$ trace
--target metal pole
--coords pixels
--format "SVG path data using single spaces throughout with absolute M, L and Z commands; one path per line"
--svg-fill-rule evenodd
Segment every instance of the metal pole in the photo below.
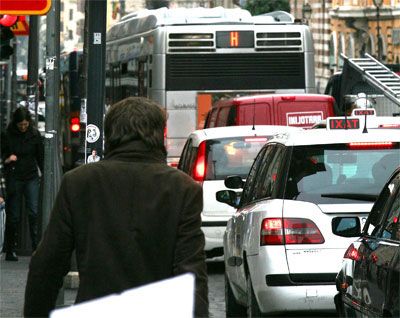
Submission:
M 87 60 L 86 67 L 87 81 L 86 85 L 87 101 L 87 111 L 86 142 L 90 143 L 90 150 L 95 148 L 101 158 L 103 154 L 103 121 L 105 102 L 105 51 L 107 0 L 101 0 L 96 1 L 90 0 L 86 0 L 87 10 L 87 24 L 88 28 L 87 41 Z M 87 158 L 87 153 L 84 154 Z
M 378 56 L 378 60 L 381 61 L 382 61 L 382 49 L 380 31 L 380 6 L 376 6 L 377 12 L 377 40 Z
M 13 43 L 13 52 L 11 60 L 11 69 L 12 67 L 11 74 L 11 105 L 10 113 L 13 113 L 17 107 L 17 102 L 16 98 L 17 94 L 17 73 L 16 75 L 17 67 L 17 40 L 14 36 Z
M 59 134 L 60 130 L 59 117 L 59 90 L 60 74 L 59 67 L 60 45 L 60 0 L 53 0 L 51 8 L 47 14 L 46 43 L 47 41 L 46 54 L 46 110 L 45 125 L 46 129 L 45 138 L 45 152 L 43 186 L 42 227 L 42 233 L 46 228 L 50 218 L 50 214 L 60 185 L 62 173 L 61 166 Z M 64 304 L 64 288 L 62 288 L 58 296 L 56 304 L 59 306 Z
M 38 93 L 37 89 L 38 89 L 37 83 L 38 83 L 39 43 L 39 16 L 30 16 L 29 21 L 29 29 L 30 27 L 29 36 L 28 63 L 28 69 L 27 92 L 26 90 L 27 98 L 27 104 L 30 110 L 34 110 L 35 114 L 35 123 L 37 127 L 38 121 L 37 111 L 38 103 Z

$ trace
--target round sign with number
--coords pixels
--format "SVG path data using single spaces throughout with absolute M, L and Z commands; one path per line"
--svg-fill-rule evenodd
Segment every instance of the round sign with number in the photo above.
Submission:
M 86 140 L 88 143 L 92 143 L 96 142 L 99 138 L 100 136 L 100 132 L 99 128 L 96 125 L 90 124 L 86 127 Z

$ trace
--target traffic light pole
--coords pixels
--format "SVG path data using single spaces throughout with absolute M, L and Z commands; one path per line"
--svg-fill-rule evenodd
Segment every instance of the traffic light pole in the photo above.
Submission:
M 29 36 L 28 63 L 28 69 L 27 92 L 27 104 L 30 110 L 34 110 L 35 114 L 35 123 L 37 127 L 38 121 L 37 111 L 38 105 L 38 74 L 39 52 L 39 16 L 30 16 L 29 23 L 29 29 L 30 27 Z
M 102 158 L 103 152 L 103 121 L 105 106 L 105 56 L 106 24 L 107 0 L 100 0 L 96 1 L 90 0 L 85 1 L 86 8 L 85 23 L 86 27 L 85 34 L 86 39 L 84 53 L 86 54 L 85 61 L 86 86 L 87 102 L 87 119 L 85 145 L 85 149 L 89 148 L 89 152 L 93 149 L 97 150 L 98 155 Z M 85 163 L 87 158 L 88 153 L 85 153 Z
M 42 221 L 42 234 L 49 223 L 51 210 L 54 204 L 61 180 L 62 172 L 61 167 L 60 146 L 59 104 L 59 94 L 60 72 L 59 68 L 60 46 L 60 0 L 53 0 L 52 5 L 47 15 L 46 42 L 46 96 L 45 101 L 46 105 L 45 128 L 45 138 L 44 142 L 45 150 L 44 164 L 43 183 Z M 57 305 L 62 305 L 64 302 L 64 289 L 62 289 L 59 294 L 57 301 Z

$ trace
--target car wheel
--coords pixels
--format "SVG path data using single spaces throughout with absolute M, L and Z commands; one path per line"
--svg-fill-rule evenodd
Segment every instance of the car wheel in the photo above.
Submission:
M 237 303 L 235 299 L 231 288 L 226 273 L 225 275 L 225 301 L 226 313 L 226 317 L 245 317 L 246 315 L 246 307 L 243 306 Z
M 259 306 L 256 299 L 252 285 L 250 274 L 248 274 L 247 281 L 247 317 L 262 317 L 262 314 L 259 308 Z

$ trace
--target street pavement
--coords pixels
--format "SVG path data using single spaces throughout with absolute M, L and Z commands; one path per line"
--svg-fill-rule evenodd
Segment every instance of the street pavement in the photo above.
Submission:
M 26 257 L 20 256 L 18 262 L 9 262 L 4 260 L 5 254 L 1 254 L 0 261 L 0 318 L 7 318 L 23 317 L 23 313 L 24 293 L 29 265 L 30 257 Z M 208 263 L 209 283 L 210 318 L 220 318 L 225 317 L 224 290 L 223 263 Z M 59 303 L 65 306 L 72 305 L 76 295 L 76 289 L 65 288 L 59 297 Z

